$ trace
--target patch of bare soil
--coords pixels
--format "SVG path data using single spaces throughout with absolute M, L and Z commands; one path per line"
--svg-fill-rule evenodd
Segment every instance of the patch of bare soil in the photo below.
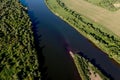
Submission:
M 89 74 L 90 72 L 89 76 L 91 80 L 103 80 L 98 73 L 95 73 L 94 71 L 89 68 Z

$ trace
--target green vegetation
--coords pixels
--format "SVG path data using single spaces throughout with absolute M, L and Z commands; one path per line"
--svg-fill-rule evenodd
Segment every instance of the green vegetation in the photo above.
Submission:
M 33 34 L 31 27 L 31 23 L 29 18 L 27 14 L 26 13 L 25 8 L 17 1 L 19 0 L 0 0 L 0 80 L 27 80 L 40 79 L 40 73 L 38 69 L 39 66 L 37 58 L 37 54 L 35 48 Z
M 108 78 L 102 74 L 100 70 L 98 70 L 94 65 L 93 67 L 93 63 L 92 65 L 89 61 L 77 54 L 76 55 L 75 53 L 73 58 L 76 65 L 79 73 L 82 79 L 83 80 L 94 80 L 90 78 L 92 77 L 89 76 L 94 75 L 96 76 L 94 77 L 98 78 L 96 80 L 99 78 L 102 80 L 109 80 L 109 78 Z M 91 72 L 92 70 L 93 74 Z
M 116 62 L 120 63 L 120 38 L 117 36 L 113 34 L 102 26 L 101 25 L 96 23 L 80 14 L 72 10 L 67 7 L 66 6 L 63 2 L 60 1 L 62 0 L 46 0 L 47 6 L 57 15 L 67 22 L 82 34 L 90 40 L 98 47 L 102 50 L 109 55 L 109 57 L 114 59 Z
M 100 6 L 107 9 L 111 11 L 115 11 L 119 9 L 120 9 L 120 7 L 115 7 L 114 5 L 115 3 L 119 3 L 120 5 L 120 0 L 84 0 L 94 4 L 98 6 Z

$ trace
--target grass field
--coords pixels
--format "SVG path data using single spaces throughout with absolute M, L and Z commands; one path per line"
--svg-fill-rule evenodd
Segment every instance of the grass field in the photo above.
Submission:
M 75 11 L 83 15 L 96 22 L 97 23 L 98 23 L 104 26 L 111 31 L 119 36 L 120 36 L 120 10 L 113 12 L 110 11 L 105 9 L 92 4 L 87 2 L 83 0 L 60 0 L 64 3 L 65 3 L 66 6 Z

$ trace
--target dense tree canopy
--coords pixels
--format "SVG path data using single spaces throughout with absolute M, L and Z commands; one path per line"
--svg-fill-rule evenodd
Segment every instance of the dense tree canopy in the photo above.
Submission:
M 12 80 L 21 79 L 19 80 L 26 79 L 31 79 L 38 78 L 40 77 L 40 73 L 38 69 L 39 64 L 38 66 L 37 54 L 35 48 L 34 42 L 33 33 L 31 29 L 31 23 L 29 18 L 27 14 L 26 13 L 25 8 L 17 1 L 19 0 L 0 0 L 0 80 Z

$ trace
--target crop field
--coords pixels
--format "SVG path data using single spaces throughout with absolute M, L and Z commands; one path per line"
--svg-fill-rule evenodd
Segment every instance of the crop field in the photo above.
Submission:
M 120 10 L 115 11 L 113 12 L 101 7 L 94 5 L 93 4 L 83 0 L 60 0 L 64 3 L 65 3 L 66 6 L 75 11 L 79 13 L 84 16 L 85 16 L 90 19 L 99 24 L 103 25 L 103 26 L 119 36 L 120 36 Z

